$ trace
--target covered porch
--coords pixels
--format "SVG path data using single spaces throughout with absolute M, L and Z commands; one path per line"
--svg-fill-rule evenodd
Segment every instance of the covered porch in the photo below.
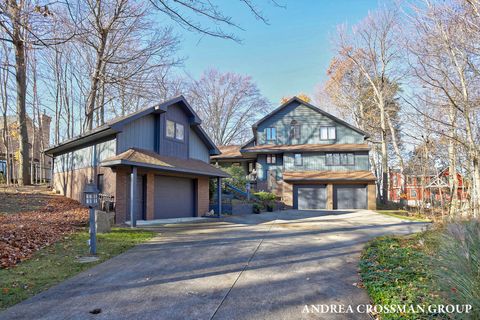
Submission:
M 116 198 L 115 219 L 116 223 L 124 223 L 128 221 L 131 226 L 136 226 L 138 221 L 147 221 L 173 219 L 189 219 L 203 216 L 208 212 L 209 198 L 209 180 L 214 179 L 216 183 L 221 183 L 222 178 L 228 177 L 227 173 L 211 165 L 200 160 L 162 156 L 152 151 L 137 149 L 129 149 L 123 153 L 102 162 L 102 166 L 112 168 L 116 175 Z

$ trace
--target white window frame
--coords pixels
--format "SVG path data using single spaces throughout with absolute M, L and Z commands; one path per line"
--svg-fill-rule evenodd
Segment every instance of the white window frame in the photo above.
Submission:
M 320 129 L 320 140 L 336 140 L 336 127 L 334 126 L 321 126 Z

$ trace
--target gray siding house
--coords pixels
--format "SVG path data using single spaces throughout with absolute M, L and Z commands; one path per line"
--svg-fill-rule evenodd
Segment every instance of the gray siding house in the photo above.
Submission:
M 200 126 L 201 120 L 182 95 L 160 104 L 111 121 L 104 125 L 73 139 L 61 143 L 45 151 L 53 157 L 53 188 L 59 193 L 82 202 L 84 189 L 88 182 L 94 182 L 101 193 L 115 197 L 115 219 L 118 224 L 130 219 L 132 212 L 134 219 L 141 220 L 199 216 L 207 213 L 209 204 L 209 179 L 227 177 L 226 173 L 210 164 L 210 156 L 219 154 L 219 150 Z
M 367 208 L 372 209 L 376 207 L 375 176 L 370 172 L 369 157 L 369 147 L 365 140 L 369 137 L 366 133 L 342 120 L 298 98 L 294 97 L 253 125 L 253 138 L 242 146 L 224 146 L 218 147 L 223 154 L 211 156 L 212 161 L 223 167 L 233 165 L 242 166 L 256 189 L 274 192 L 284 203 L 297 209 L 354 209 Z

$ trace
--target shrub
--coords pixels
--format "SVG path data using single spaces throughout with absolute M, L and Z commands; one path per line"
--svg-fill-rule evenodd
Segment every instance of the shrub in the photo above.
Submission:
M 443 292 L 447 293 L 447 298 L 451 304 L 469 304 L 473 306 L 470 314 L 456 314 L 459 318 L 480 319 L 480 222 L 476 220 L 460 223 L 453 223 L 448 226 L 447 230 L 440 240 L 440 245 L 438 249 L 437 261 L 439 268 L 437 268 L 436 275 Z
M 276 199 L 277 198 L 275 194 L 268 192 L 263 191 L 255 193 L 254 192 L 254 196 L 256 196 L 264 208 L 266 208 L 269 212 L 273 211 L 273 206 L 274 202 Z
M 221 169 L 231 175 L 231 178 L 228 178 L 224 179 L 225 182 L 233 186 L 242 190 L 246 190 L 245 189 L 247 183 L 246 174 L 242 167 L 238 166 L 232 166 L 225 168 Z
M 254 203 L 252 207 L 252 209 L 253 213 L 257 214 L 261 213 L 262 209 L 263 211 L 264 209 L 263 205 L 262 205 L 258 203 Z

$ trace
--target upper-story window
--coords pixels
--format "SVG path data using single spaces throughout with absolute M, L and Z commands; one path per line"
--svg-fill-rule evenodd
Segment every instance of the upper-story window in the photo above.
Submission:
M 169 138 L 176 139 L 182 141 L 184 140 L 184 125 L 181 124 L 170 120 L 166 120 L 166 136 Z
M 355 158 L 353 153 L 327 153 L 326 156 L 326 164 L 327 166 L 338 165 L 354 165 L 355 163 Z
M 267 154 L 266 157 L 267 164 L 276 164 L 276 155 L 274 154 Z
M 324 126 L 320 127 L 320 139 L 323 140 L 335 140 L 336 138 L 336 128 L 333 126 Z
M 293 139 L 300 139 L 300 124 L 298 124 L 296 120 L 292 120 L 290 124 L 290 137 Z
M 268 127 L 270 128 L 266 128 L 266 138 L 267 142 L 272 141 L 276 141 L 276 128 L 272 127 Z
M 302 166 L 303 164 L 302 154 L 300 153 L 295 153 L 294 156 L 294 165 L 297 166 Z

